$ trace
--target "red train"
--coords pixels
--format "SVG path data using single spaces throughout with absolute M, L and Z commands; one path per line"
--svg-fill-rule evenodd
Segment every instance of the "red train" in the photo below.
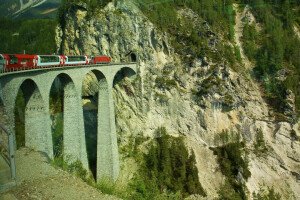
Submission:
M 14 71 L 27 69 L 40 68 L 48 67 L 65 66 L 76 65 L 99 64 L 107 64 L 111 62 L 111 58 L 109 57 L 98 57 L 85 55 L 83 56 L 76 56 L 54 55 L 38 55 L 16 54 L 0 54 L 0 72 Z

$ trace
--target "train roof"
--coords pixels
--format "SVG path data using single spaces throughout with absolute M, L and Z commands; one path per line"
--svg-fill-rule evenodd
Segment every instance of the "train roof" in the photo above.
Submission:
M 16 56 L 18 58 L 34 58 L 35 56 L 35 55 L 21 54 L 2 54 L 0 55 L 7 56 Z

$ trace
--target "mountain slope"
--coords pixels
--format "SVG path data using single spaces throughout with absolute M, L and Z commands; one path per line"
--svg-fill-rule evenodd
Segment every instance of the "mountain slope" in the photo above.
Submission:
M 275 118 L 273 112 L 265 102 L 260 89 L 256 85 L 248 71 L 243 68 L 243 64 L 238 61 L 232 49 L 233 43 L 228 38 L 227 31 L 219 31 L 220 25 L 212 26 L 193 10 L 183 6 L 175 6 L 169 10 L 169 16 L 177 16 L 169 21 L 160 21 L 158 25 L 148 19 L 163 19 L 156 16 L 148 17 L 155 12 L 153 7 L 147 8 L 145 12 L 130 1 L 122 2 L 109 3 L 103 10 L 96 11 L 96 15 L 91 16 L 84 4 L 68 9 L 64 17 L 64 26 L 57 29 L 56 41 L 59 49 L 68 54 L 91 54 L 111 56 L 115 62 L 124 61 L 129 59 L 125 56 L 133 52 L 139 55 L 138 77 L 133 81 L 128 79 L 121 83 L 114 85 L 115 110 L 119 145 L 121 156 L 121 164 L 126 165 L 127 155 L 123 150 L 130 142 L 131 135 L 154 138 L 156 129 L 164 126 L 169 134 L 177 137 L 183 136 L 187 145 L 194 150 L 199 174 L 199 179 L 210 198 L 217 198 L 218 192 L 229 185 L 222 186 L 227 178 L 221 171 L 217 156 L 212 149 L 217 148 L 222 148 L 226 145 L 241 141 L 245 143 L 245 160 L 249 159 L 251 176 L 248 180 L 242 176 L 243 172 L 238 168 L 238 174 L 231 179 L 242 185 L 247 185 L 244 189 L 250 198 L 253 192 L 258 193 L 260 187 L 273 186 L 275 191 L 281 194 L 283 199 L 295 199 L 300 198 L 299 177 L 299 155 L 300 143 L 294 136 L 300 135 L 299 126 L 299 120 L 291 123 L 290 118 L 280 119 Z M 147 141 L 139 149 L 147 153 Z M 168 11 L 159 13 L 163 16 Z
M 56 10 L 60 4 L 60 0 L 12 0 L 6 1 L 8 0 L 3 0 L 1 1 L 0 2 L 0 17 L 10 17 L 16 19 L 28 19 L 28 18 L 32 19 L 37 18 L 41 19 L 46 18 L 55 18 L 56 14 Z

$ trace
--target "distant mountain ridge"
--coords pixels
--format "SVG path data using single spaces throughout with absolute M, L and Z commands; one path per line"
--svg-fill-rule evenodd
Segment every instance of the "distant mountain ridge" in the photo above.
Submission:
M 7 17 L 15 19 L 32 19 L 55 18 L 58 6 L 59 6 L 61 0 L 0 0 L 0 17 Z

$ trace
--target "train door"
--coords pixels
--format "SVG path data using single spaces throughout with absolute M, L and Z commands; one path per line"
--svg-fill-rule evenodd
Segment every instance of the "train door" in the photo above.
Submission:
M 60 60 L 60 65 L 64 65 L 64 56 L 60 55 L 62 56 L 59 56 Z

